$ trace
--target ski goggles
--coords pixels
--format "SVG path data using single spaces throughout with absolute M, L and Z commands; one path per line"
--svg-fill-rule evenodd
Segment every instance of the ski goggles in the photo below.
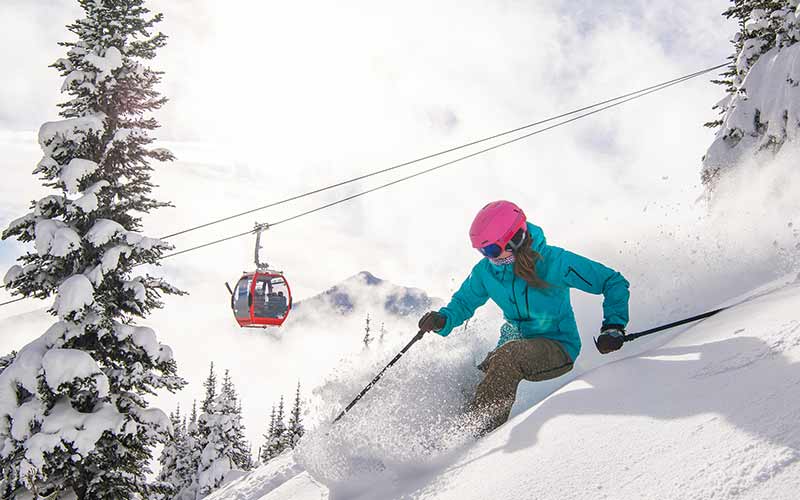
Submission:
M 504 250 L 515 251 L 520 247 L 524 239 L 526 232 L 520 228 L 515 234 L 503 247 L 497 243 L 493 243 L 480 248 L 479 247 L 479 252 L 485 256 L 493 259 L 498 257 L 502 254 Z

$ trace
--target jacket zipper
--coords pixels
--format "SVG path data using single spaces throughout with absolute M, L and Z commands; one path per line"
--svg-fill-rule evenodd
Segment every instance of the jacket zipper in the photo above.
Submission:
M 521 313 L 518 306 L 515 294 L 515 290 L 516 274 L 512 274 L 512 300 L 514 304 L 518 314 L 518 317 L 520 321 L 522 320 Z
M 529 292 L 529 288 L 526 282 L 525 293 L 526 307 L 528 320 L 529 319 L 531 318 L 529 304 L 529 297 L 528 299 Z

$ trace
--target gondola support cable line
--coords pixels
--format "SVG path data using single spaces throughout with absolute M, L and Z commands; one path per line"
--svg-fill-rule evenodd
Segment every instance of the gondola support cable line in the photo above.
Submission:
M 384 169 L 311 191 L 260 207 L 161 237 L 165 239 L 235 218 L 247 214 L 294 200 L 362 179 L 403 167 L 487 141 L 530 128 L 536 125 L 548 122 L 607 104 L 609 104 L 555 124 L 454 159 L 405 177 L 381 185 L 301 213 L 271 224 L 261 225 L 266 229 L 279 224 L 293 220 L 393 185 L 499 148 L 504 146 L 541 133 L 624 103 L 684 82 L 727 65 L 726 63 L 689 74 L 581 108 L 468 143 Z M 185 253 L 257 232 L 257 240 L 261 233 L 255 230 L 226 237 L 193 247 L 162 256 L 159 260 Z M 24 300 L 26 296 L 0 303 L 1 306 Z

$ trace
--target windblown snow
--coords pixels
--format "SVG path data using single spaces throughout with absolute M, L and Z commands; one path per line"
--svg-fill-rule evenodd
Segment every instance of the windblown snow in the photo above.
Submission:
M 711 498 L 794 499 L 800 479 L 800 349 L 800 279 L 793 278 L 752 291 L 743 302 L 676 335 L 665 334 L 655 343 L 629 346 L 607 364 L 581 373 L 535 405 L 519 409 L 508 423 L 480 441 L 435 441 L 426 431 L 414 432 L 397 427 L 413 412 L 447 413 L 448 402 L 425 398 L 405 399 L 413 393 L 395 394 L 399 383 L 409 386 L 448 375 L 437 372 L 427 349 L 412 351 L 400 362 L 417 370 L 424 364 L 430 370 L 418 379 L 388 380 L 383 391 L 376 389 L 336 426 L 323 425 L 304 438 L 297 449 L 233 482 L 208 498 L 216 500 L 274 500 L 286 498 L 380 499 L 403 498 L 453 500 L 500 498 L 706 499 Z M 383 426 L 373 420 L 385 416 L 387 407 L 403 415 Z M 451 436 L 458 434 L 442 421 L 438 430 Z M 416 450 L 426 439 L 432 446 L 425 451 Z M 427 344 L 442 340 L 425 337 Z M 410 372 L 401 368 L 399 379 Z

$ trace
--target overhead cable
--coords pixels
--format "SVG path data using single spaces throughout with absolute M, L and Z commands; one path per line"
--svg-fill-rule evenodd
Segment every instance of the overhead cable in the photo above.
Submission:
M 644 96 L 664 89 L 718 68 L 712 68 L 676 79 L 657 87 L 625 99 L 574 117 L 544 128 L 520 136 L 460 157 L 413 174 L 346 197 L 300 213 L 273 223 L 269 223 L 269 227 L 273 227 L 354 199 L 385 188 L 443 168 L 453 164 L 488 152 L 578 120 Z M 163 256 L 162 259 L 168 258 L 248 235 L 253 234 L 253 230 L 229 236 L 197 246 L 189 248 Z
M 405 167 L 472 146 L 505 136 L 591 109 L 640 94 L 645 95 L 648 91 L 660 89 L 704 74 L 728 65 L 725 63 L 686 75 L 609 99 L 518 127 L 441 151 L 427 155 L 386 168 L 375 171 L 319 188 L 296 195 L 274 202 L 192 227 L 163 236 L 159 239 L 166 239 L 224 222 L 259 211 L 293 201 L 381 174 Z

